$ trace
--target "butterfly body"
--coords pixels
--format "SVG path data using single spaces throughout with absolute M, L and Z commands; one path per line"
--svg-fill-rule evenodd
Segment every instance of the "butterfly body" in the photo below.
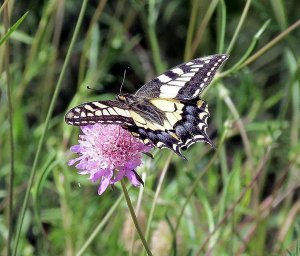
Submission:
M 151 104 L 150 100 L 146 98 L 133 95 L 129 94 L 122 94 L 117 96 L 117 100 L 124 102 L 126 105 L 130 107 L 131 111 L 135 112 L 142 116 L 144 118 L 149 120 L 150 121 L 159 123 L 161 125 L 163 124 L 163 120 L 164 112 L 156 107 L 155 105 Z
M 220 54 L 196 59 L 180 65 L 164 73 L 147 83 L 134 94 L 122 94 L 118 95 L 115 101 L 96 101 L 84 103 L 70 110 L 65 116 L 65 120 L 68 124 L 78 126 L 91 125 L 96 123 L 120 125 L 132 133 L 132 135 L 139 138 L 146 144 L 150 143 L 159 148 L 168 148 L 184 158 L 179 149 L 185 149 L 194 143 L 200 141 L 205 141 L 214 147 L 213 143 L 207 135 L 207 119 L 209 115 L 206 102 L 200 99 L 199 96 L 203 90 L 212 80 L 217 70 L 228 57 L 227 55 Z

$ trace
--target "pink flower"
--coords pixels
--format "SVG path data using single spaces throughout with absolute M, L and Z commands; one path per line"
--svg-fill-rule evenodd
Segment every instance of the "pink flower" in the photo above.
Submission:
M 76 163 L 75 167 L 79 170 L 79 174 L 89 174 L 89 179 L 95 182 L 100 181 L 100 185 L 98 189 L 98 194 L 100 195 L 105 191 L 108 186 L 113 184 L 126 176 L 135 187 L 144 183 L 134 169 L 141 164 L 142 153 L 150 151 L 151 147 L 140 142 L 140 140 L 132 136 L 129 132 L 118 125 L 108 125 L 96 124 L 81 127 L 83 134 L 79 135 L 79 145 L 75 145 L 71 147 L 71 151 L 80 155 L 77 158 L 70 160 L 68 164 L 73 165 Z

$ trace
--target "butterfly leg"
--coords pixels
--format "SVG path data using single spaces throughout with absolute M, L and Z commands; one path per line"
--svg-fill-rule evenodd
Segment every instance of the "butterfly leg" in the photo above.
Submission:
M 142 179 L 137 173 L 135 170 L 132 170 L 132 171 L 134 174 L 137 180 L 144 186 L 144 183 Z

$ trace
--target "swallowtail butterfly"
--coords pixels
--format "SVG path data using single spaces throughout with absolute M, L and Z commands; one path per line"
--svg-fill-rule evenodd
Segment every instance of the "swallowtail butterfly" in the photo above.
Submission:
M 223 54 L 219 54 L 198 58 L 177 66 L 169 70 L 150 81 L 143 86 L 134 94 L 121 94 L 117 95 L 116 100 L 86 102 L 73 108 L 65 115 L 65 122 L 70 125 L 80 126 L 91 125 L 96 123 L 109 124 L 117 124 L 128 130 L 133 136 L 137 137 L 146 144 L 150 143 L 159 148 L 168 148 L 184 158 L 180 150 L 187 148 L 197 141 L 205 141 L 213 147 L 215 146 L 207 134 L 207 119 L 210 115 L 205 101 L 199 98 L 202 91 L 209 85 L 219 68 L 229 57 Z

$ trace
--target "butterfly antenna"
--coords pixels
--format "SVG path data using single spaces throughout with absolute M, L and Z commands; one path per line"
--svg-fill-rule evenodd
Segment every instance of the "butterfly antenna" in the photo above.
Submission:
M 123 78 L 120 88 L 120 93 L 121 95 L 121 91 L 125 80 L 127 68 L 125 68 L 123 76 Z

